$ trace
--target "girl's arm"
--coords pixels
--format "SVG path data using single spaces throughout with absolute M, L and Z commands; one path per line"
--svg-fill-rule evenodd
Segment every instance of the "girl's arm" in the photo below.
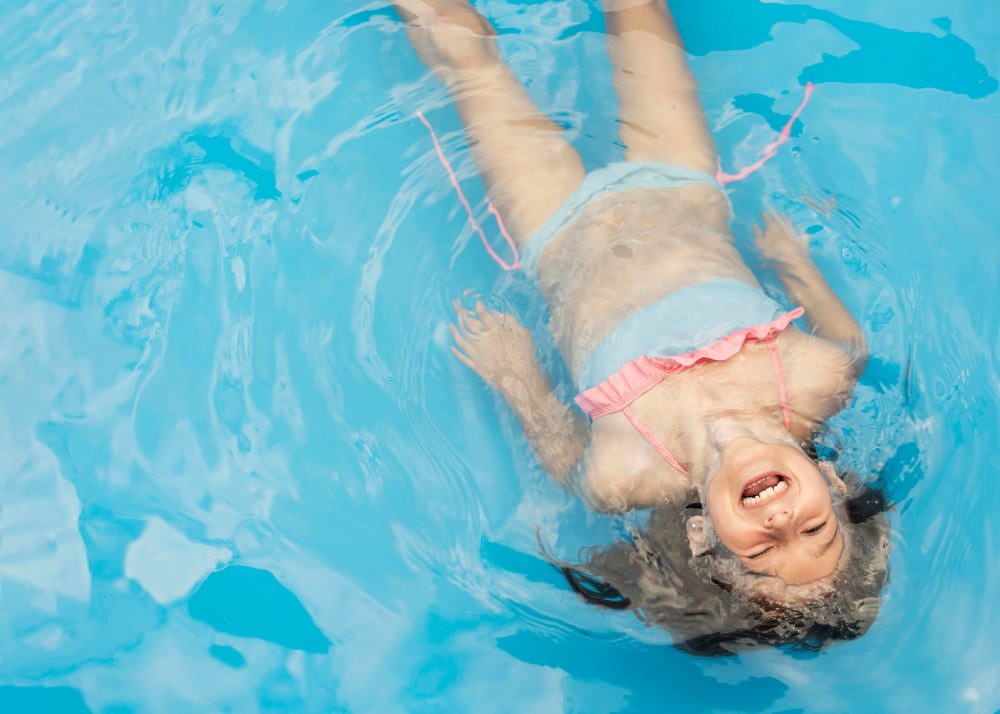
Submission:
M 853 359 L 856 371 L 861 370 L 867 357 L 867 347 L 863 332 L 851 314 L 835 294 L 809 256 L 805 239 L 797 235 L 788 218 L 774 211 L 763 213 L 764 230 L 754 228 L 759 253 L 774 265 L 783 284 L 793 301 L 804 307 L 807 319 L 817 335 L 840 346 Z
M 534 344 L 529 332 L 511 315 L 487 310 L 478 302 L 475 311 L 464 310 L 456 304 L 458 324 L 450 327 L 457 346 L 452 349 L 457 358 L 475 371 L 489 384 L 499 391 L 516 414 L 541 464 L 553 479 L 570 489 L 569 477 L 575 465 L 582 460 L 589 439 L 591 448 L 586 471 L 580 475 L 580 495 L 597 510 L 619 513 L 688 497 L 690 488 L 686 481 L 665 475 L 658 457 L 649 453 L 628 422 L 619 415 L 600 420 L 601 435 L 592 435 L 584 417 L 558 399 L 538 363 Z
M 518 418 L 542 466 L 553 479 L 566 487 L 572 467 L 582 459 L 588 434 L 584 419 L 559 400 L 553 391 L 537 360 L 534 343 L 528 330 L 509 314 L 488 310 L 479 302 L 474 311 L 465 310 L 456 303 L 459 324 L 449 327 L 457 346 L 451 348 L 455 356 L 501 393 Z

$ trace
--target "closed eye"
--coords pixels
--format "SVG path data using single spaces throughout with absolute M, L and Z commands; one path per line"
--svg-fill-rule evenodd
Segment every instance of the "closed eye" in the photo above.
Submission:
M 773 548 L 769 547 L 755 554 L 747 556 L 751 560 L 760 558 L 767 553 Z
M 803 532 L 806 535 L 814 535 L 821 531 L 826 525 L 828 521 L 824 521 L 824 522 L 817 526 L 809 529 Z

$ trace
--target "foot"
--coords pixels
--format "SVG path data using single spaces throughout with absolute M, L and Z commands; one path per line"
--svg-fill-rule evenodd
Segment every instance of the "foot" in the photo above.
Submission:
M 395 7 L 406 23 L 406 29 L 412 44 L 423 62 L 446 82 L 462 71 L 480 69 L 500 62 L 495 41 L 496 32 L 492 25 L 465 0 L 394 0 Z

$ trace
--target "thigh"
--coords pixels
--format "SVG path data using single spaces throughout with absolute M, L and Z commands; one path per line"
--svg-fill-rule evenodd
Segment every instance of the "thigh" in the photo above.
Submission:
M 527 93 L 506 66 L 499 65 L 478 73 L 453 94 L 478 169 L 485 179 L 492 200 L 522 247 L 530 235 L 552 216 L 581 183 L 585 173 L 579 155 L 562 135 L 562 130 L 539 111 Z
M 582 162 L 559 128 L 541 112 L 500 56 L 495 43 L 493 26 L 466 0 L 394 0 L 407 23 L 407 32 L 418 55 L 447 86 L 462 120 L 474 160 L 487 185 L 491 199 L 522 247 L 528 237 L 548 219 L 577 187 L 584 176 Z
M 717 168 L 716 152 L 698 95 L 697 83 L 687 64 L 684 48 L 672 18 L 663 0 L 605 0 L 608 49 L 613 67 L 615 88 L 619 98 L 622 142 L 626 145 L 626 157 L 632 161 L 654 161 L 681 165 L 713 175 Z

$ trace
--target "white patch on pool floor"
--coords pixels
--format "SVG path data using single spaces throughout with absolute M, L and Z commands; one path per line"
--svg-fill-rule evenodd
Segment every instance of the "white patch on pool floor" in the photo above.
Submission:
M 141 536 L 129 545 L 125 558 L 125 573 L 127 577 L 137 582 L 161 605 L 167 605 L 185 596 L 207 574 L 231 558 L 232 554 L 227 548 L 195 543 L 157 517 L 151 517 Z
M 29 452 L 39 466 L 4 470 L 0 483 L 0 581 L 8 578 L 39 589 L 33 597 L 34 606 L 44 612 L 54 613 L 58 607 L 54 596 L 61 595 L 86 603 L 90 598 L 91 578 L 85 547 L 78 528 L 80 505 L 75 488 L 70 482 L 47 467 L 48 457 Z

